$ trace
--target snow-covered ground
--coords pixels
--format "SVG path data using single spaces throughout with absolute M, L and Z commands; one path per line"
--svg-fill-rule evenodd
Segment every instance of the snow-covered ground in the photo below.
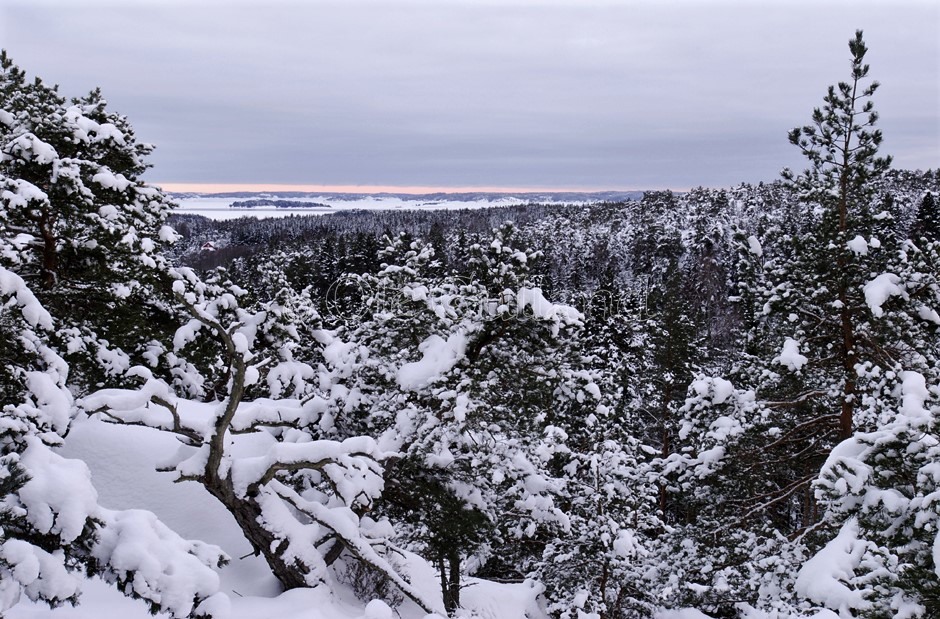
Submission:
M 156 472 L 158 466 L 176 453 L 180 444 L 171 434 L 144 427 L 113 424 L 80 416 L 73 424 L 64 446 L 58 450 L 62 456 L 84 460 L 89 465 L 100 505 L 112 509 L 144 509 L 154 512 L 161 520 L 185 538 L 202 540 L 221 547 L 233 560 L 220 570 L 222 590 L 227 596 L 228 611 L 219 616 L 226 619 L 441 619 L 436 615 L 427 615 L 408 599 L 393 610 L 381 601 L 362 602 L 344 585 L 282 592 L 263 560 L 250 554 L 250 548 L 231 516 L 203 488 L 194 482 L 173 483 L 171 473 Z M 97 579 L 84 581 L 79 606 L 65 606 L 52 610 L 45 605 L 23 600 L 4 614 L 4 619 L 148 619 L 153 617 L 144 603 L 124 596 L 117 589 Z M 462 616 L 477 619 L 548 619 L 538 599 L 539 586 L 534 583 L 504 584 L 469 578 L 461 592 Z M 441 600 L 437 574 L 430 564 L 411 554 L 404 567 L 412 582 L 427 600 Z M 659 613 L 655 619 L 708 619 L 704 614 L 689 609 Z M 186 402 L 190 413 L 209 413 L 212 405 Z M 158 619 L 169 619 L 169 615 L 159 614 Z
M 232 518 L 201 486 L 193 482 L 173 483 L 173 474 L 156 472 L 157 466 L 178 452 L 179 442 L 169 434 L 138 426 L 119 426 L 94 419 L 80 418 L 75 421 L 60 454 L 66 457 L 82 459 L 89 465 L 100 504 L 111 509 L 145 509 L 153 512 L 166 524 L 184 537 L 218 545 L 232 558 L 231 562 L 220 570 L 222 589 L 229 601 L 228 619 L 393 619 L 419 619 L 428 616 L 407 599 L 394 612 L 381 602 L 360 602 L 348 588 L 338 584 L 331 592 L 327 587 L 294 590 L 282 593 L 263 560 L 250 554 L 251 549 Z M 84 582 L 81 602 L 77 607 L 65 606 L 51 611 L 46 605 L 23 601 L 4 614 L 4 619 L 146 619 L 152 617 L 144 603 L 127 598 L 115 588 L 98 580 Z M 546 619 L 536 599 L 539 590 L 530 584 L 502 584 L 470 579 L 461 594 L 463 605 L 477 617 L 489 619 Z M 410 555 L 406 570 L 426 598 L 440 600 L 437 575 L 433 568 L 417 556 Z M 211 406 L 189 402 L 188 408 Z

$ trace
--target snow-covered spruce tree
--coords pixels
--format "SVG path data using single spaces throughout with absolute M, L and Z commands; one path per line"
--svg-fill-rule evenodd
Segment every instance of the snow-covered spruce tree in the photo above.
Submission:
M 174 618 L 207 613 L 220 584 L 214 569 L 226 559 L 218 548 L 181 539 L 148 512 L 137 510 L 113 511 L 100 506 L 85 463 L 61 457 L 51 449 L 62 443 L 73 414 L 72 396 L 66 385 L 70 367 L 49 344 L 56 324 L 24 279 L 12 269 L 30 259 L 23 235 L 7 225 L 9 208 L 42 208 L 46 199 L 42 191 L 27 181 L 0 176 L 0 325 L 0 492 L 0 614 L 24 596 L 54 606 L 78 601 L 83 574 L 97 574 L 115 584 L 127 594 L 145 600 L 153 610 L 168 611 Z
M 172 354 L 183 359 L 197 346 L 190 383 L 205 382 L 204 372 L 216 378 L 215 400 L 199 407 L 177 397 L 171 385 L 140 365 L 127 372 L 143 383 L 136 389 L 107 389 L 89 395 L 80 402 L 83 409 L 117 423 L 138 424 L 176 434 L 184 444 L 165 470 L 175 473 L 178 481 L 199 483 L 230 512 L 257 554 L 262 556 L 284 588 L 311 587 L 334 582 L 329 566 L 348 554 L 379 572 L 426 612 L 440 610 L 401 576 L 391 558 L 393 529 L 386 520 L 368 515 L 383 491 L 385 461 L 393 456 L 368 435 L 352 435 L 340 440 L 323 439 L 323 427 L 331 427 L 341 396 L 349 392 L 340 384 L 358 358 L 329 331 L 314 330 L 321 352 L 317 366 L 311 364 L 317 357 L 297 345 L 302 338 L 296 322 L 309 311 L 309 297 L 285 289 L 266 301 L 252 300 L 250 293 L 220 276 L 202 279 L 189 268 L 167 270 L 180 309 L 190 318 L 175 334 Z M 200 340 L 210 340 L 212 345 L 199 347 Z
M 30 83 L 4 52 L 0 54 L 0 174 L 38 189 L 28 200 L 5 203 L 6 226 L 18 236 L 23 258 L 15 265 L 9 264 L 31 287 L 56 320 L 56 340 L 73 370 L 70 379 L 73 385 L 96 385 L 107 375 L 116 376 L 130 365 L 128 355 L 143 353 L 149 342 L 172 328 L 169 317 L 144 275 L 158 258 L 160 247 L 176 235 L 164 222 L 171 205 L 161 191 L 140 181 L 151 146 L 137 142 L 132 128 L 125 117 L 110 111 L 98 90 L 69 103 L 58 92 L 38 79 Z

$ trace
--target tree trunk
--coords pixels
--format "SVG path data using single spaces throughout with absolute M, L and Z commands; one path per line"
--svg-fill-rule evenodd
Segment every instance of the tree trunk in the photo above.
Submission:
M 837 298 L 842 303 L 840 313 L 842 337 L 842 355 L 844 384 L 839 426 L 839 441 L 852 437 L 855 391 L 855 336 L 848 296 L 847 283 L 841 279 Z M 848 117 L 844 142 L 842 148 L 842 169 L 839 181 L 839 241 L 844 244 L 848 231 L 849 184 L 849 167 L 851 156 L 851 140 L 857 97 L 858 77 L 854 78 L 851 99 L 851 112 Z M 840 278 L 844 276 L 847 265 L 844 246 L 840 250 L 837 262 Z
M 843 304 L 841 311 L 842 345 L 842 354 L 844 383 L 839 424 L 839 440 L 841 441 L 851 437 L 853 433 L 853 421 L 855 390 L 855 344 L 854 329 L 847 301 L 847 296 L 844 291 L 840 291 L 840 300 Z
M 609 561 L 605 561 L 603 565 L 599 584 L 599 588 L 601 600 L 606 606 L 607 599 L 607 592 L 609 577 Z M 607 619 L 608 615 L 606 611 L 599 614 L 602 619 Z
M 456 549 L 452 549 L 449 553 L 448 557 L 449 561 L 449 576 L 448 597 L 453 607 L 447 612 L 451 612 L 460 607 L 460 554 Z
M 276 538 L 259 523 L 261 511 L 257 503 L 251 500 L 238 497 L 229 483 L 225 479 L 212 483 L 204 480 L 203 485 L 233 516 L 242 532 L 253 548 L 256 554 L 263 556 L 273 574 L 285 589 L 290 589 L 311 586 L 306 582 L 304 567 L 297 563 L 287 564 L 282 555 L 286 542 L 282 541 L 279 545 L 275 546 Z
M 42 262 L 42 287 L 46 290 L 50 290 L 55 287 L 58 279 L 58 264 L 57 241 L 53 228 L 53 224 L 48 213 L 43 211 L 40 221 L 40 230 L 43 241 Z
M 459 551 L 452 549 L 447 551 L 441 551 L 438 557 L 438 567 L 440 579 L 441 589 L 445 610 L 449 616 L 453 615 L 456 610 L 460 607 L 460 556 Z

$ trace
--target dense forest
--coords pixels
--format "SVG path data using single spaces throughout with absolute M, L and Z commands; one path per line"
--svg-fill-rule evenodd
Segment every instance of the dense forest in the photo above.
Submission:
M 127 118 L 110 111 L 98 90 L 71 102 L 0 55 L 0 527 L 0 614 L 23 596 L 55 605 L 76 601 L 83 575 L 96 574 L 171 616 L 224 616 L 215 568 L 232 559 L 214 546 L 183 538 L 140 510 L 115 511 L 99 506 L 83 463 L 58 455 L 74 418 L 91 415 L 111 423 L 151 427 L 178 437 L 180 450 L 164 469 L 181 482 L 200 485 L 232 514 L 242 533 L 284 588 L 349 587 L 362 599 L 458 617 L 466 578 L 528 583 L 538 589 L 546 616 L 564 619 L 653 617 L 664 609 L 694 608 L 712 617 L 936 617 L 940 598 L 940 171 L 898 171 L 882 156 L 861 32 L 850 43 L 852 74 L 829 91 L 807 125 L 788 136 L 808 165 L 773 182 L 680 192 L 647 192 L 637 201 L 439 211 L 339 212 L 330 215 L 218 221 L 174 213 L 171 199 L 141 180 L 151 146 L 137 142 Z M 438 593 L 432 599 L 402 568 L 404 553 L 416 553 L 434 570 Z

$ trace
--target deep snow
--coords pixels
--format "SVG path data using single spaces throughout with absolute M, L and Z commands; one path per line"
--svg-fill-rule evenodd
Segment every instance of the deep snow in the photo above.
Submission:
M 220 546 L 233 560 L 221 569 L 222 590 L 228 597 L 227 619 L 382 619 L 399 616 L 403 619 L 420 619 L 427 615 L 406 599 L 395 611 L 389 611 L 381 601 L 368 606 L 344 586 L 338 584 L 332 592 L 325 587 L 282 592 L 263 560 L 250 554 L 250 548 L 230 514 L 195 482 L 173 483 L 173 474 L 157 472 L 157 466 L 177 453 L 179 442 L 172 435 L 145 427 L 117 425 L 82 416 L 74 421 L 64 445 L 59 451 L 62 456 L 80 459 L 88 464 L 102 506 L 112 509 L 145 509 L 153 512 L 167 525 L 185 538 L 196 539 Z M 127 598 L 114 587 L 95 579 L 83 581 L 81 603 L 76 607 L 65 606 L 51 611 L 45 604 L 34 604 L 24 599 L 6 613 L 5 619 L 147 619 L 153 616 L 144 603 Z M 539 589 L 534 583 L 500 584 L 469 578 L 462 594 L 462 604 L 477 616 L 489 619 L 546 619 L 536 600 Z M 431 566 L 415 555 L 408 557 L 407 570 L 414 584 L 430 599 L 440 600 L 437 575 Z M 194 412 L 213 406 L 188 402 L 186 406 Z

